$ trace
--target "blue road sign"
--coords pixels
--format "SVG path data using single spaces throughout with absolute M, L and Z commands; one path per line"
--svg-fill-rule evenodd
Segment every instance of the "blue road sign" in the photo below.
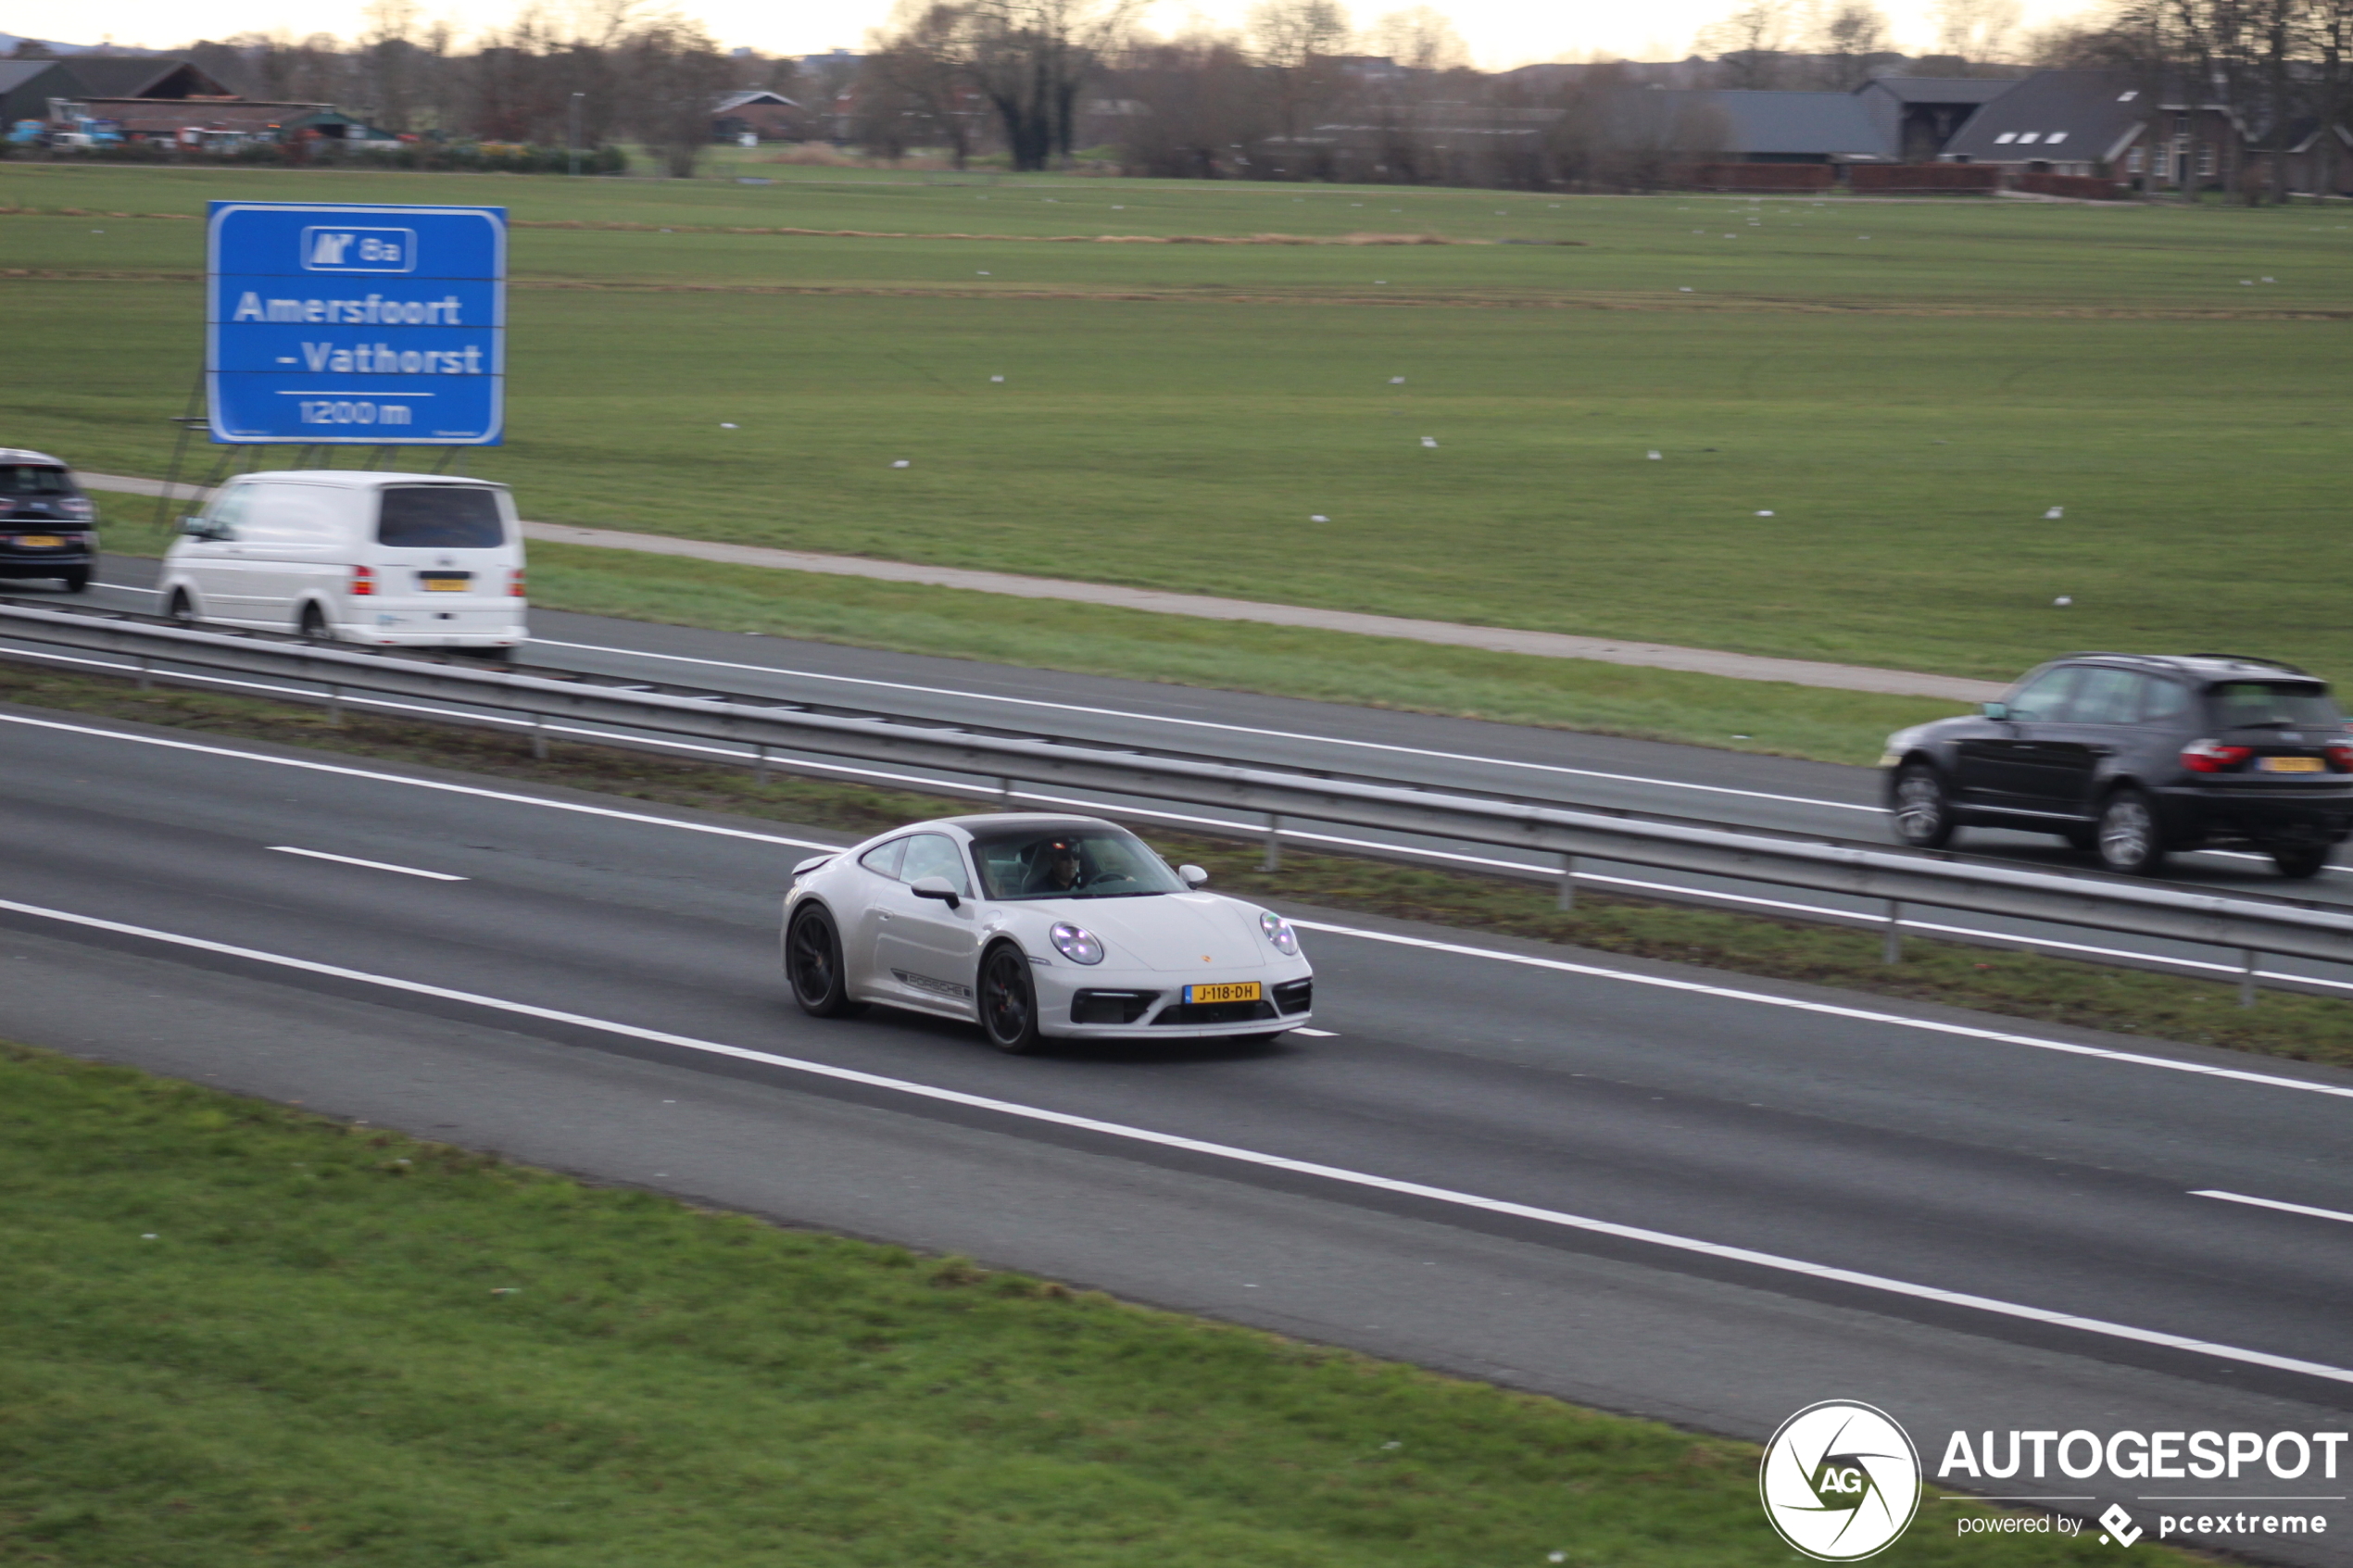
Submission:
M 497 445 L 503 439 L 505 208 L 213 202 L 208 223 L 207 395 L 214 441 L 233 444 Z

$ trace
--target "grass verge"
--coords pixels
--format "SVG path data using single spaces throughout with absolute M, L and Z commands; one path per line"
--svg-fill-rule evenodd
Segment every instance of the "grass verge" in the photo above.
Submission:
M 1965 710 L 1956 703 L 1416 643 L 1352 633 L 1202 620 L 1120 608 L 535 542 L 530 548 L 533 602 L 537 608 L 1151 682 L 1488 720 L 1851 764 L 1873 761 L 1892 731 Z M 105 537 L 110 552 L 159 556 L 169 540 L 142 506 L 120 504 Z
M 1159 1311 L 953 1259 L 786 1230 L 108 1067 L 0 1045 L 0 1241 L 17 1287 L 0 1295 L 0 1562 L 197 1567 L 214 1563 L 713 1565 L 734 1563 L 1113 1565 L 1729 1564 L 1785 1562 L 1755 1502 L 1755 1449 Z M 2007 1567 L 2095 1560 L 2096 1546 L 2041 1537 L 1957 1537 L 1957 1519 L 1983 1509 L 1930 1499 L 1889 1562 Z
M 1504 878 L 1286 850 L 1278 872 L 1260 872 L 1257 847 L 1148 829 L 1149 837 L 1173 861 L 1192 860 L 1212 872 L 1214 886 L 1241 896 L 1401 918 L 2056 1022 L 2353 1067 L 2353 1003 L 2292 993 L 2268 992 L 2255 1010 L 2239 1008 L 2231 985 L 1927 940 L 1907 940 L 1903 963 L 1884 964 L 1877 934 L 1581 892 L 1575 911 L 1558 911 L 1548 890 Z M 337 729 L 317 709 L 208 693 L 134 690 L 127 683 L 0 664 L 0 700 L 484 773 L 865 835 L 914 819 L 975 810 L 972 803 L 836 783 L 778 777 L 759 784 L 747 771 L 572 743 L 555 743 L 540 763 L 516 736 L 352 715 Z

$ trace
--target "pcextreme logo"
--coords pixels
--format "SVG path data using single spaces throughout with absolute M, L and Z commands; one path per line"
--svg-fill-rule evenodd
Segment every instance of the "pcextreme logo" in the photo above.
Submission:
M 1893 1418 L 1872 1406 L 1848 1400 L 1826 1400 L 1805 1408 L 1785 1421 L 1766 1447 L 1759 1474 L 1760 1498 L 1769 1523 L 1789 1546 L 1816 1561 L 1843 1562 L 1872 1557 L 1898 1538 L 1914 1517 L 1920 1495 L 1921 1463 L 1909 1436 Z

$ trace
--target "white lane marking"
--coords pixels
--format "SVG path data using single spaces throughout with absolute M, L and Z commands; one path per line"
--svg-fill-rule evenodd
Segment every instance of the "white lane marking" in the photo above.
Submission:
M 1562 1227 L 1917 1299 L 2353 1385 L 2353 1370 L 1886 1277 L 1746 1248 L 1069 1113 L 674 1034 L 1 898 L 0 909 L 254 961 L 606 1033 L 1068 1128 Z
M 358 867 L 446 882 L 462 882 L 470 879 L 465 876 L 381 862 L 291 846 L 271 846 L 271 850 Z
M 2353 1223 L 2353 1213 L 2216 1190 L 2196 1190 L 2188 1195 L 2340 1222 Z
M 237 759 L 640 823 L 801 848 L 837 850 L 843 846 L 686 821 L 432 780 L 406 777 L 359 768 L 277 757 L 159 737 L 131 734 L 88 726 L 0 713 L 1 721 Z
M 1441 760 L 1474 763 L 1786 803 L 1823 807 L 1881 814 L 1884 808 L 1780 794 L 1398 745 L 1029 698 L 764 665 L 535 638 L 536 645 L 737 670 L 928 695 L 992 702 L 1060 711 L 1415 756 Z
M 1290 923 L 1298 929 L 1418 948 L 1873 1023 L 1890 1025 L 2125 1063 L 2353 1099 L 2353 1087 L 2208 1065 L 1863 1009 L 1744 991 L 1699 982 L 1622 972 L 1592 965 L 1292 918 Z
M 1294 919 L 1300 928 L 1717 997 L 1991 1041 L 2353 1098 L 2353 1088 L 2220 1068 L 1860 1009 L 1844 1008 L 1491 949 Z M 837 851 L 845 846 L 735 829 L 347 767 L 278 757 L 1 713 L 3 721 L 490 799 L 802 848 Z
M 1336 1032 L 1300 1025 L 1290 1032 L 1305 1036 L 1320 1038 L 1338 1037 Z

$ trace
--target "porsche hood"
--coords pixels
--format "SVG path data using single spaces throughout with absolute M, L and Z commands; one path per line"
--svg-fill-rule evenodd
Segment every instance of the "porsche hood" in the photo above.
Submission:
M 1133 966 L 1176 973 L 1255 969 L 1279 956 L 1258 929 L 1254 913 L 1226 897 L 1209 894 L 1170 894 L 1144 897 L 1055 899 L 1029 906 L 1055 921 L 1067 921 L 1090 930 L 1107 944 L 1106 960 L 1113 966 Z

